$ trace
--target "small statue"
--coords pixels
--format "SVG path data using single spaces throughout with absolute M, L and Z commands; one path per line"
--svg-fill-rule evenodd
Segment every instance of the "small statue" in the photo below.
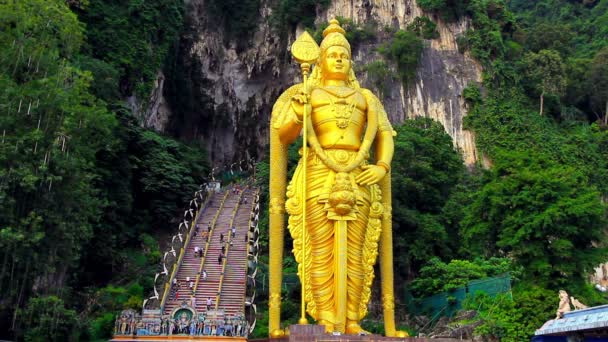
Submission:
M 167 331 L 168 329 L 167 324 L 167 320 L 166 318 L 162 318 L 161 321 L 160 334 L 163 335 L 167 335 Z
M 576 310 L 585 309 L 589 307 L 583 304 L 574 297 L 570 297 L 570 300 L 573 306 L 574 306 L 574 310 Z
M 131 335 L 135 334 L 135 332 L 136 322 L 134 317 L 132 317 L 129 326 L 129 332 Z
M 168 335 L 172 336 L 175 329 L 175 323 L 173 319 L 169 319 L 169 330 Z
M 120 317 L 117 317 L 116 321 L 115 319 L 115 327 L 114 334 L 117 335 L 119 334 L 120 330 Z
M 195 320 L 191 320 L 190 325 L 190 335 L 195 335 L 197 326 L 197 322 Z
M 123 314 L 120 319 L 120 334 L 122 335 L 126 335 L 127 331 L 128 324 L 127 317 Z
M 559 293 L 559 297 L 560 299 L 558 307 L 556 314 L 556 318 L 554 319 L 559 319 L 563 318 L 563 314 L 571 311 L 571 309 L 569 301 L 569 296 L 566 291 L 560 289 Z

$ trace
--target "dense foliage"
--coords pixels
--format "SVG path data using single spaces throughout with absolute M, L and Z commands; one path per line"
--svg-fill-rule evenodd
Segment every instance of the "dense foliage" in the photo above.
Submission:
M 605 259 L 606 251 L 594 245 L 602 240 L 605 223 L 605 208 L 599 199 L 600 195 L 596 188 L 588 184 L 588 180 L 582 172 L 572 167 L 560 165 L 531 154 L 517 154 L 512 152 L 497 156 L 495 165 L 485 176 L 483 187 L 473 195 L 474 200 L 467 208 L 462 224 L 463 249 L 467 255 L 493 255 L 510 256 L 519 264 L 523 266 L 527 279 L 534 279 L 537 284 L 554 287 L 566 285 L 576 279 L 582 280 L 588 272 Z
M 300 24 L 306 27 L 314 27 L 314 20 L 317 10 L 326 9 L 330 4 L 332 0 L 279 0 L 275 6 L 270 20 L 275 26 L 278 29 L 286 34 L 288 29 Z
M 132 113 L 121 104 L 123 98 L 141 90 L 140 95 L 146 95 L 174 37 L 181 21 L 179 3 L 133 1 L 128 4 L 111 1 L 70 2 L 76 14 L 62 0 L 26 0 L 0 3 L 0 101 L 2 138 L 0 144 L 0 245 L 3 251 L 0 258 L 0 289 L 3 294 L 0 304 L 0 337 L 44 341 L 62 341 L 108 337 L 113 325 L 113 317 L 123 306 L 140 307 L 144 292 L 150 288 L 153 273 L 160 257 L 158 239 L 150 236 L 171 232 L 174 215 L 187 203 L 207 172 L 205 153 L 200 150 L 138 127 Z M 121 303 L 116 295 L 105 301 L 101 300 L 110 282 L 117 284 L 115 294 L 128 290 L 131 294 Z
M 242 45 L 248 39 L 255 31 L 259 17 L 260 0 L 214 0 L 207 3 L 208 8 L 211 14 L 210 19 L 214 21 L 224 21 L 217 26 L 223 27 L 225 36 L 229 40 L 235 40 Z
M 483 83 L 466 87 L 462 95 L 470 109 L 464 125 L 474 132 L 481 162 L 467 171 L 442 126 L 428 119 L 410 120 L 397 126 L 393 166 L 393 217 L 396 277 L 421 296 L 449 290 L 471 280 L 517 270 L 512 296 L 474 297 L 467 306 L 480 312 L 478 334 L 507 341 L 523 341 L 553 313 L 557 289 L 563 288 L 591 306 L 606 300 L 585 282 L 593 267 L 608 257 L 604 242 L 606 221 L 605 200 L 608 190 L 608 0 L 417 0 L 426 16 L 417 17 L 404 31 L 387 28 L 380 33 L 375 22 L 359 25 L 339 17 L 355 50 L 360 43 L 376 43 L 390 35 L 378 50 L 385 59 L 359 67 L 381 91 L 393 65 L 406 85 L 413 79 L 425 40 L 437 38 L 436 21 L 471 20 L 472 27 L 456 39 L 461 52 L 467 51 L 484 66 Z M 158 241 L 173 228 L 172 219 L 208 172 L 203 150 L 141 128 L 129 108 L 144 107 L 153 83 L 183 28 L 184 3 L 180 0 L 76 1 L 48 0 L 23 0 L 0 3 L 0 205 L 0 338 L 39 341 L 107 339 L 113 327 L 115 313 L 125 307 L 138 308 L 149 287 L 160 255 Z M 208 24 L 223 28 L 226 39 L 242 44 L 254 31 L 259 18 L 260 0 L 234 1 L 205 2 L 213 18 Z M 329 7 L 330 0 L 280 0 L 272 3 L 272 27 L 285 35 L 299 25 L 313 29 L 315 14 Z M 190 90 L 208 86 L 207 79 L 194 79 L 173 59 L 167 83 L 188 82 L 182 94 L 168 94 L 177 112 L 208 115 L 214 107 L 213 98 L 193 99 Z M 284 320 L 298 320 L 298 287 L 292 283 L 283 293 Z M 257 164 L 258 181 L 262 187 L 267 184 L 268 160 Z M 267 250 L 267 215 L 261 215 L 261 254 Z M 295 273 L 295 264 L 286 242 L 285 273 Z M 298 159 L 298 144 L 290 148 L 290 172 Z M 258 326 L 265 327 L 264 302 L 260 301 Z M 267 192 L 262 188 L 262 204 L 267 202 Z M 324 25 L 313 31 L 319 39 Z M 260 257 L 261 275 L 267 259 Z M 226 126 L 226 121 L 209 126 Z M 375 332 L 382 329 L 370 323 Z
M 103 82 L 104 86 L 98 85 L 99 90 L 106 92 L 118 92 L 123 96 L 138 95 L 142 101 L 146 101 L 158 72 L 168 52 L 168 48 L 173 45 L 182 26 L 183 2 L 178 0 L 130 0 L 126 1 L 91 1 L 83 8 L 78 8 L 81 20 L 87 25 L 86 35 L 87 39 L 83 49 L 84 54 L 82 67 L 93 72 L 96 82 Z
M 396 127 L 395 150 L 392 166 L 393 220 L 395 259 L 395 269 L 400 270 L 401 275 L 411 277 L 421 265 L 434 256 L 451 257 L 457 248 L 456 243 L 449 234 L 443 213 L 445 205 L 464 175 L 464 168 L 462 158 L 454 149 L 451 140 L 440 124 L 430 119 L 406 120 L 403 125 Z
M 429 296 L 441 292 L 451 291 L 457 288 L 465 286 L 469 281 L 511 273 L 518 274 L 517 270 L 511 265 L 510 259 L 504 258 L 476 259 L 472 261 L 454 259 L 447 263 L 443 262 L 438 258 L 434 257 L 429 260 L 420 270 L 418 277 L 410 284 L 409 288 L 415 296 L 419 298 Z
M 481 321 L 481 325 L 476 328 L 475 332 L 480 335 L 506 342 L 516 342 L 529 340 L 531 332 L 539 328 L 545 322 L 553 317 L 555 309 L 555 291 L 550 291 L 542 287 L 531 285 L 520 285 L 513 289 L 513 293 L 501 294 L 493 298 L 479 294 L 465 304 L 465 308 L 478 311 L 477 319 Z
M 403 30 L 398 30 L 390 41 L 379 48 L 379 52 L 389 60 L 395 62 L 400 78 L 406 83 L 414 78 L 418 64 L 423 48 L 423 40 L 418 36 L 416 32 Z

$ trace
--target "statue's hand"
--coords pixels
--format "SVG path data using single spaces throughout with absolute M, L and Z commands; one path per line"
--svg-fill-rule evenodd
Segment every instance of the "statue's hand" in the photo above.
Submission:
M 310 106 L 306 106 L 309 102 L 309 95 L 304 92 L 301 92 L 301 93 L 293 96 L 291 100 L 291 105 L 297 117 L 300 122 L 303 118 L 303 117 L 305 110 L 309 111 Z M 308 117 L 310 113 L 306 113 Z
M 355 180 L 358 184 L 365 185 L 369 185 L 378 183 L 386 174 L 387 172 L 385 168 L 381 166 L 373 165 L 365 165 L 361 167 L 365 170 L 365 171 L 358 175 Z

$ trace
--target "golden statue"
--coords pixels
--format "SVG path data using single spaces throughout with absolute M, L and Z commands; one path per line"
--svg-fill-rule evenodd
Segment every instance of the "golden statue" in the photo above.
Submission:
M 359 324 L 366 314 L 374 275 L 374 265 L 380 251 L 385 332 L 387 336 L 407 336 L 406 332 L 396 331 L 394 319 L 394 296 L 393 289 L 390 166 L 393 155 L 393 130 L 382 104 L 369 90 L 361 88 L 352 69 L 351 48 L 337 20 L 333 19 L 323 33 L 324 38 L 319 48 L 306 32 L 292 45 L 292 54 L 301 64 L 304 82 L 292 86 L 281 95 L 273 107 L 271 123 L 270 226 L 270 271 L 269 330 L 272 337 L 284 336 L 280 326 L 280 313 L 285 209 L 289 215 L 288 228 L 293 239 L 294 252 L 302 285 L 303 299 L 301 324 L 306 324 L 306 312 L 329 332 L 352 334 L 366 333 Z M 302 131 L 306 142 L 300 152 L 302 157 L 288 187 L 286 183 L 287 146 L 296 140 Z M 309 63 L 316 65 L 308 79 Z M 372 146 L 375 163 L 369 163 Z

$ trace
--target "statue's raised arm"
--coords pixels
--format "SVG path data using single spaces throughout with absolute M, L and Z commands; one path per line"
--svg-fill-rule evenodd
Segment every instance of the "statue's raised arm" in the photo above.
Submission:
M 387 336 L 406 336 L 405 332 L 395 331 L 394 306 L 390 186 L 390 166 L 393 155 L 393 131 L 382 104 L 370 91 L 360 87 L 352 70 L 351 49 L 338 22 L 334 19 L 323 33 L 324 38 L 320 46 L 320 55 L 309 79 L 286 90 L 275 103 L 271 120 L 270 231 L 270 267 L 269 330 L 274 338 L 281 336 L 280 316 L 281 288 L 285 209 L 289 215 L 288 228 L 293 240 L 294 251 L 302 284 L 306 312 L 329 333 L 365 334 L 359 323 L 366 316 L 374 274 L 374 267 L 380 251 L 385 329 Z M 301 159 L 287 187 L 287 148 L 302 132 L 306 131 Z M 370 153 L 373 147 L 375 160 L 371 160 Z

